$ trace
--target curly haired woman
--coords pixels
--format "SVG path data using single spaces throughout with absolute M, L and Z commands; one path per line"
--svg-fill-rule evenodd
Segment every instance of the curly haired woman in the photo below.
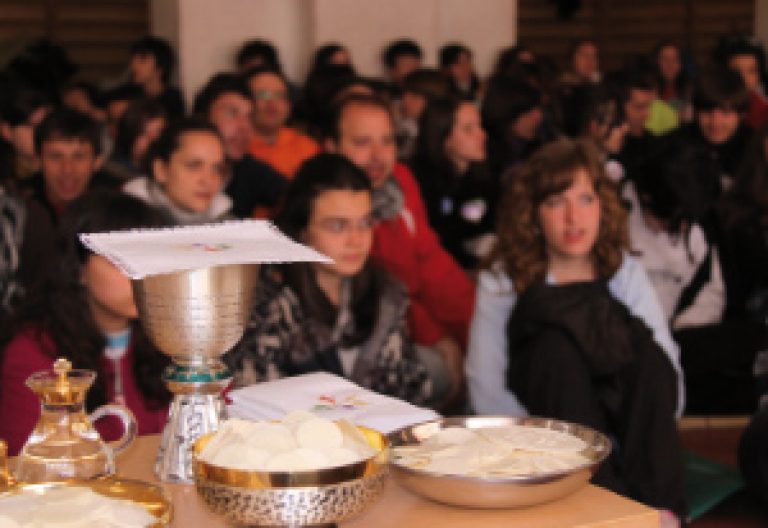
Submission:
M 604 432 L 615 442 L 613 455 L 601 468 L 594 481 L 617 492 L 680 515 L 684 513 L 681 456 L 674 415 L 683 408 L 679 355 L 643 267 L 626 252 L 628 245 L 626 215 L 594 149 L 587 141 L 562 139 L 539 149 L 511 182 L 500 208 L 498 242 L 488 266 L 480 275 L 466 367 L 472 403 L 477 412 L 485 414 L 533 414 L 580 423 Z M 665 515 L 675 523 L 675 515 L 667 511 Z

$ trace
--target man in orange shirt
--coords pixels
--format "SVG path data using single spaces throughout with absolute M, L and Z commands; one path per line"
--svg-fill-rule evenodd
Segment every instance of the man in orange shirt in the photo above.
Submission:
M 269 164 L 288 179 L 292 179 L 297 169 L 305 160 L 319 152 L 318 144 L 306 135 L 286 126 L 291 108 L 288 93 L 288 83 L 280 72 L 270 67 L 256 67 L 245 74 L 245 79 L 254 100 L 253 122 L 256 134 L 249 147 L 249 151 L 252 156 Z

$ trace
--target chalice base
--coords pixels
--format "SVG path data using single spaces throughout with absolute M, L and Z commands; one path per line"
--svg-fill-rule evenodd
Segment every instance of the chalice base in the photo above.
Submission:
M 218 430 L 220 423 L 227 418 L 225 403 L 220 393 L 214 394 L 204 394 L 194 393 L 180 394 L 176 393 L 170 407 L 168 420 L 163 431 L 161 442 L 156 461 L 155 473 L 159 480 L 164 482 L 181 483 L 194 483 L 194 478 L 192 464 L 192 446 L 197 439 L 203 435 Z

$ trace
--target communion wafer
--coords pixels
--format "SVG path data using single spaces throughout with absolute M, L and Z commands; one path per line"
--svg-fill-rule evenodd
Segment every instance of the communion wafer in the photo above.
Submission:
M 539 427 L 507 426 L 471 429 L 455 427 L 443 429 L 416 445 L 393 447 L 393 459 L 396 464 L 441 474 L 494 478 L 542 474 L 569 470 L 587 464 L 590 459 L 582 453 L 587 446 L 584 441 L 570 434 Z
M 519 449 L 535 450 L 553 452 L 580 452 L 588 445 L 583 440 L 568 433 L 540 427 L 530 427 L 515 425 L 503 427 L 482 429 L 478 433 L 493 441 L 498 441 L 506 445 Z
M 143 507 L 129 501 L 106 497 L 83 487 L 69 487 L 47 490 L 42 493 L 26 491 L 0 499 L 0 527 L 25 528 L 135 528 L 146 527 L 154 524 L 158 521 Z
M 309 471 L 352 464 L 370 458 L 375 452 L 357 428 L 345 420 L 333 422 L 304 411 L 289 413 L 281 422 L 250 422 L 242 420 L 229 420 L 223 423 L 219 431 L 211 437 L 199 454 L 200 459 L 212 465 L 246 471 L 290 472 Z
M 329 420 L 318 419 L 304 420 L 297 428 L 295 433 L 298 444 L 302 447 L 319 449 L 335 447 L 342 447 L 343 439 L 342 433 L 338 426 Z

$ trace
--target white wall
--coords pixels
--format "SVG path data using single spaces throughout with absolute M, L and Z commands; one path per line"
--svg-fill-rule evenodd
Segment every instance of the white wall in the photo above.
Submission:
M 204 0 L 152 0 L 151 12 L 153 32 L 177 44 L 179 55 L 179 82 L 189 101 L 212 73 L 232 67 L 233 54 L 246 39 L 259 38 L 270 40 L 277 46 L 287 75 L 294 81 L 302 82 L 314 47 L 334 40 L 350 47 L 355 66 L 363 75 L 381 75 L 380 54 L 385 44 L 395 38 L 411 37 L 423 46 L 427 65 L 435 65 L 438 47 L 448 41 L 462 41 L 474 49 L 476 64 L 481 75 L 489 72 L 499 48 L 515 44 L 517 0 Z

